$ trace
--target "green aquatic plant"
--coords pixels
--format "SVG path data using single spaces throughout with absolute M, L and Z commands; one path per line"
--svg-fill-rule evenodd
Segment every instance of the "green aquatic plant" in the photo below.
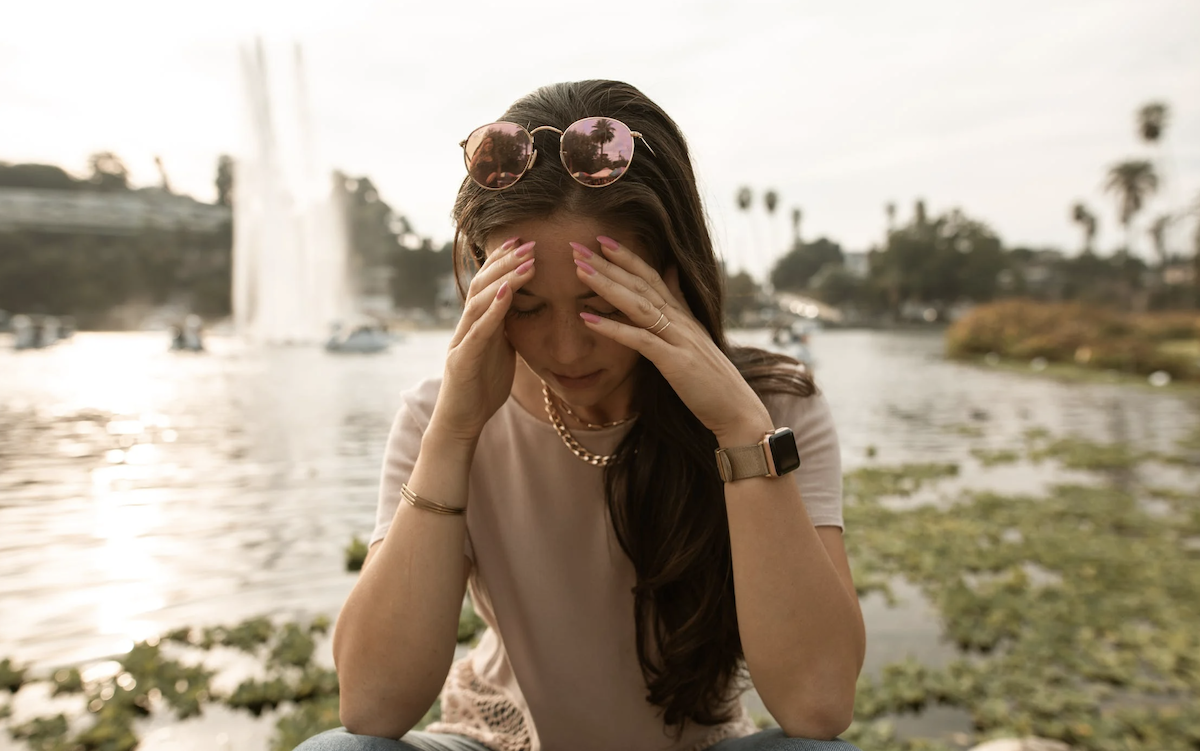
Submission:
M 1022 457 L 1020 452 L 1012 449 L 997 449 L 973 448 L 970 453 L 974 457 L 982 464 L 987 467 L 1016 463 L 1020 461 Z
M 7 690 L 11 693 L 16 693 L 26 681 L 27 668 L 23 667 L 19 667 L 9 658 L 4 658 L 0 663 L 0 690 Z
M 78 693 L 83 691 L 83 683 L 80 671 L 76 668 L 70 668 L 57 670 L 53 676 L 54 689 L 51 695 L 56 696 L 64 694 Z
M 867 503 L 872 503 L 883 497 L 892 496 L 910 496 L 928 483 L 957 475 L 960 467 L 956 464 L 926 463 L 917 463 L 891 467 L 863 467 L 846 474 L 844 478 L 844 493 L 848 498 Z
M 1043 446 L 1029 450 L 1029 459 L 1036 462 L 1046 459 L 1055 459 L 1067 468 L 1093 471 L 1111 471 L 1132 469 L 1147 459 L 1153 458 L 1153 454 L 1137 451 L 1126 443 L 1099 443 L 1079 437 L 1072 436 L 1053 441 Z
M 317 700 L 300 703 L 295 709 L 280 716 L 275 725 L 275 732 L 270 743 L 270 751 L 291 751 L 307 739 L 321 732 L 341 726 L 337 695 L 321 697 Z
M 1034 433 L 1025 438 L 1041 456 L 1100 473 L 1098 485 L 1054 485 L 1042 496 L 1024 496 L 964 491 L 948 506 L 896 510 L 873 502 L 846 504 L 847 544 L 853 561 L 875 577 L 901 578 L 918 587 L 938 609 L 945 637 L 959 647 L 965 657 L 935 670 L 909 659 L 883 667 L 879 677 L 860 680 L 856 706 L 856 731 L 846 737 L 874 747 L 896 747 L 887 734 L 886 718 L 938 704 L 961 708 L 969 714 L 979 738 L 1034 735 L 1062 741 L 1079 750 L 1196 748 L 1194 706 L 1200 705 L 1200 583 L 1200 505 L 1195 494 L 1161 488 L 1146 489 L 1104 480 L 1114 470 L 1135 469 L 1151 457 L 1128 448 Z M 1168 508 L 1152 512 L 1139 498 L 1157 498 Z
M 67 735 L 69 731 L 69 725 L 67 717 L 62 713 L 49 717 L 36 718 L 15 727 L 9 729 L 10 736 L 15 740 L 25 741 L 28 746 L 35 751 L 65 751 L 71 747 L 67 742 Z
M 269 665 L 287 665 L 302 667 L 308 665 L 315 650 L 315 642 L 310 632 L 310 628 L 305 628 L 295 623 L 287 623 L 280 628 L 275 636 L 268 661 Z
M 369 549 L 365 542 L 355 535 L 345 549 L 346 571 L 351 572 L 361 571 L 363 566 Z

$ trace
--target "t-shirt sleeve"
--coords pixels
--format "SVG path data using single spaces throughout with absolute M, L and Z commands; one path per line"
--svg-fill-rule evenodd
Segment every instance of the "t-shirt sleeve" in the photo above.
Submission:
M 368 544 L 372 545 L 384 538 L 391 526 L 397 509 L 402 501 L 401 485 L 407 482 L 411 476 L 420 450 L 423 433 L 428 427 L 440 387 L 440 379 L 429 379 L 401 395 L 401 406 L 396 415 L 389 434 L 383 463 L 375 527 Z M 463 553 L 473 561 L 474 555 L 468 529 Z
M 844 528 L 842 505 L 842 472 L 840 446 L 831 410 L 823 394 L 817 393 L 808 397 L 786 394 L 771 394 L 764 400 L 776 426 L 792 428 L 801 462 L 799 469 L 791 473 L 798 487 L 809 516 L 814 526 L 833 526 Z

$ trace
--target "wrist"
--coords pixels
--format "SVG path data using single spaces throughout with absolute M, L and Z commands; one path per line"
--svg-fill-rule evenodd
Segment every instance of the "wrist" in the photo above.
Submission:
M 770 415 L 765 408 L 760 405 L 758 409 L 744 412 L 738 420 L 714 432 L 719 448 L 728 448 L 756 444 L 762 441 L 764 436 L 774 430 L 775 426 Z
M 442 424 L 435 413 L 421 440 L 421 452 L 428 450 L 448 460 L 459 459 L 465 460 L 469 464 L 473 457 L 479 438 L 478 434 L 464 434 L 460 431 L 455 431 Z

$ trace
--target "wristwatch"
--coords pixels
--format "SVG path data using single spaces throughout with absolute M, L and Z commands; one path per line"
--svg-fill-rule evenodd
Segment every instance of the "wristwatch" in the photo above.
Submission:
M 801 464 L 793 433 L 790 428 L 782 427 L 765 434 L 763 440 L 756 444 L 745 446 L 726 448 L 720 448 L 715 451 L 720 476 L 725 483 L 752 477 L 780 476 L 797 469 Z

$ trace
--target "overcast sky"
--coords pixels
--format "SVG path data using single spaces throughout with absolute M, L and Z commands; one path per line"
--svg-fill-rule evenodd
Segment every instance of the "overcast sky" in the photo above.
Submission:
M 756 202 L 757 231 L 764 244 L 788 241 L 792 206 L 803 208 L 803 237 L 828 236 L 852 250 L 866 250 L 885 232 L 884 204 L 896 202 L 905 221 L 916 198 L 924 198 L 934 213 L 956 206 L 993 227 L 1007 244 L 1079 248 L 1079 231 L 1068 221 L 1071 203 L 1082 199 L 1101 214 L 1100 248 L 1111 249 L 1122 241 L 1112 198 L 1101 190 L 1106 168 L 1116 161 L 1149 153 L 1136 138 L 1134 112 L 1150 100 L 1166 101 L 1172 112 L 1161 157 L 1167 180 L 1154 214 L 1200 198 L 1200 5 L 1194 0 L 815 2 L 627 2 L 610 4 L 555 2 L 481 3 L 342 0 L 320 4 L 232 0 L 182 4 L 143 0 L 7 3 L 0 32 L 0 161 L 48 161 L 82 174 L 89 152 L 112 149 L 125 159 L 139 185 L 158 181 L 152 158 L 161 155 L 174 188 L 212 201 L 216 156 L 245 147 L 238 47 L 260 33 L 277 49 L 294 39 L 304 46 L 317 145 L 325 163 L 374 179 L 386 200 L 424 233 L 443 241 L 453 233 L 448 214 L 464 171 L 458 141 L 476 126 L 496 119 L 511 101 L 543 83 L 584 78 L 616 78 L 632 82 L 669 111 L 689 138 L 718 241 L 733 261 L 762 269 L 767 257 L 745 255 L 752 227 L 733 202 L 738 185 L 776 189 L 782 197 L 774 228 Z M 1179 250 L 1192 231 L 1176 232 Z

